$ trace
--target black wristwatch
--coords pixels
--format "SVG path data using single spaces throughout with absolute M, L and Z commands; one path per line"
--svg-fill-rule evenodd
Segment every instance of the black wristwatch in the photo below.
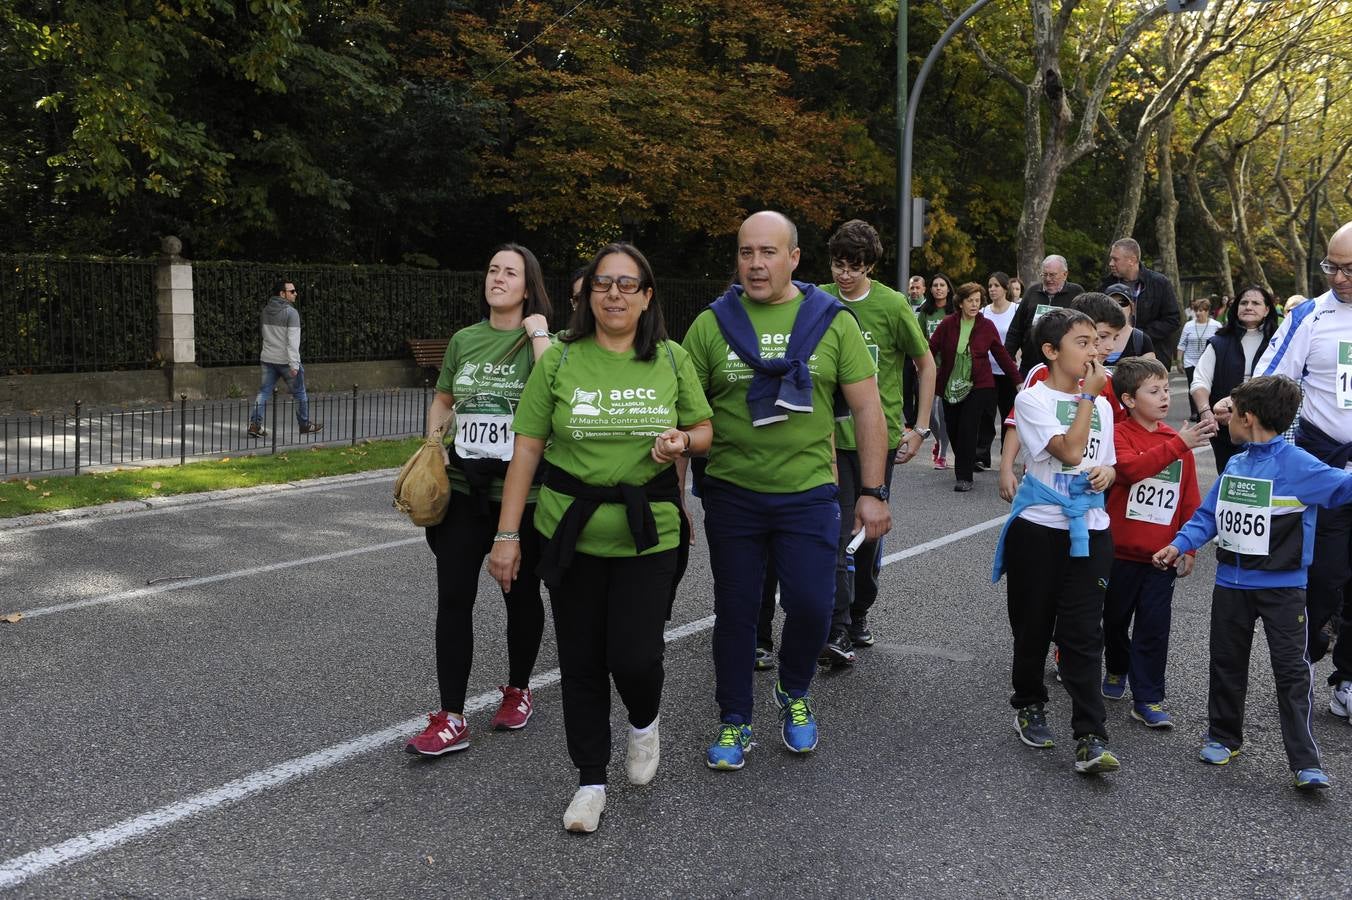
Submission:
M 885 503 L 889 501 L 890 497 L 890 491 L 886 485 L 872 488 L 864 487 L 860 487 L 860 494 L 873 497 Z

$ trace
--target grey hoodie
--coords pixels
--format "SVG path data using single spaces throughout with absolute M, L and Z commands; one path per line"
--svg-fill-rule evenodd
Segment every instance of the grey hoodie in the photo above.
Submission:
M 292 369 L 300 369 L 300 348 L 301 324 L 299 314 L 292 304 L 280 297 L 272 297 L 261 311 L 261 323 L 262 347 L 260 354 L 260 362 L 286 365 Z

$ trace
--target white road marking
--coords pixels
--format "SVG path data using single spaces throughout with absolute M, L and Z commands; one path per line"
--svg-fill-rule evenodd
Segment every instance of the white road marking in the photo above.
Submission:
M 0 889 L 10 888 L 56 868 L 97 854 L 189 818 L 332 767 L 359 754 L 376 749 L 415 733 L 425 723 L 425 716 L 419 716 L 272 766 L 206 791 L 110 825 L 22 855 L 0 863 Z M 138 596 L 142 596 L 253 574 L 419 542 L 421 537 L 331 554 L 166 585 L 27 612 L 26 617 Z M 1005 521 L 1003 516 L 886 556 L 882 565 L 919 555 L 989 529 Z M 715 617 L 711 615 L 665 631 L 664 638 L 668 643 L 712 629 Z M 474 696 L 466 702 L 465 713 L 481 711 L 496 702 L 501 694 L 496 689 Z M 532 677 L 530 684 L 533 691 L 559 683 L 560 671 L 556 668 Z
M 949 544 L 953 541 L 962 539 L 1001 525 L 1007 520 L 1008 516 L 1001 516 L 956 532 L 929 541 L 883 557 L 881 565 L 887 565 L 897 561 L 913 557 Z
M 127 600 L 138 599 L 168 592 L 307 565 L 331 561 L 369 553 L 423 543 L 425 539 L 419 536 L 315 556 L 279 562 L 251 568 L 219 573 L 214 575 L 183 579 L 115 593 L 19 612 L 26 619 Z

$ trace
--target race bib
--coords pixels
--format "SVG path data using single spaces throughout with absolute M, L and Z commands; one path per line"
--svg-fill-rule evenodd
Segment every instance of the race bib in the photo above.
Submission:
M 1219 547 L 1232 552 L 1249 555 L 1268 555 L 1272 513 L 1272 480 L 1244 477 L 1225 474 L 1221 478 L 1216 509 L 1216 521 Z
M 1352 409 L 1352 341 L 1340 341 L 1338 345 L 1338 360 L 1336 376 L 1336 390 L 1338 409 Z
M 1062 472 L 1068 473 L 1084 471 L 1098 464 L 1098 460 L 1104 443 L 1104 434 L 1097 404 L 1095 402 L 1092 412 L 1090 433 L 1080 466 L 1062 465 Z M 1078 401 L 1059 400 L 1057 404 L 1056 412 L 1058 421 L 1068 429 L 1074 422 L 1078 407 Z
M 510 401 L 505 398 L 486 394 L 478 394 L 459 404 L 456 413 L 456 428 L 454 446 L 457 456 L 463 459 L 492 459 L 508 461 L 513 458 L 514 438 L 512 430 L 513 413 Z
M 1035 310 L 1032 321 L 1034 325 L 1041 317 L 1055 308 L 1053 305 L 1047 304 L 1038 304 L 1035 308 Z
M 1132 486 L 1128 495 L 1126 514 L 1128 519 L 1164 525 L 1171 524 L 1177 510 L 1180 494 L 1182 461 L 1176 460 L 1154 477 L 1142 480 Z

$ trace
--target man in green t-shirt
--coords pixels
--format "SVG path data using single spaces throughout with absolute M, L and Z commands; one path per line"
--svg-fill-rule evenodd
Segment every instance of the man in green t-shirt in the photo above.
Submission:
M 930 434 L 928 422 L 934 396 L 936 366 L 927 341 L 906 298 L 888 286 L 870 279 L 870 273 L 882 255 L 882 244 L 874 227 L 858 219 L 843 223 L 827 242 L 834 283 L 820 286 L 822 290 L 842 300 L 858 320 L 867 346 L 878 368 L 877 381 L 887 428 L 888 449 L 895 448 L 895 463 L 910 462 Z M 838 549 L 835 602 L 830 634 L 821 659 L 829 665 L 851 665 L 855 660 L 854 647 L 870 647 L 874 642 L 866 617 L 877 596 L 882 543 L 866 541 L 853 553 L 853 575 L 847 557 L 851 531 L 843 527 Z M 835 439 L 841 521 L 851 522 L 860 484 L 860 461 L 852 420 L 836 422 Z M 915 430 L 903 428 L 903 361 L 913 361 L 919 401 Z M 889 463 L 885 471 L 885 483 L 890 491 L 893 468 Z
M 781 710 L 783 743 L 793 752 L 815 750 L 818 731 L 808 695 L 818 656 L 828 637 L 834 594 L 834 564 L 841 525 L 832 461 L 833 406 L 838 390 L 853 415 L 863 486 L 850 530 L 877 541 L 891 526 L 886 483 L 887 428 L 880 403 L 874 364 L 855 318 L 844 313 L 838 302 L 811 285 L 791 280 L 800 256 L 795 225 L 781 213 L 764 211 L 745 219 L 738 233 L 738 284 L 694 321 L 684 342 L 713 410 L 714 438 L 702 491 L 715 597 L 714 652 L 721 728 L 705 760 L 714 769 L 740 769 L 750 746 L 756 628 L 768 551 L 773 553 L 786 618 L 779 653 L 780 679 L 773 692 Z

